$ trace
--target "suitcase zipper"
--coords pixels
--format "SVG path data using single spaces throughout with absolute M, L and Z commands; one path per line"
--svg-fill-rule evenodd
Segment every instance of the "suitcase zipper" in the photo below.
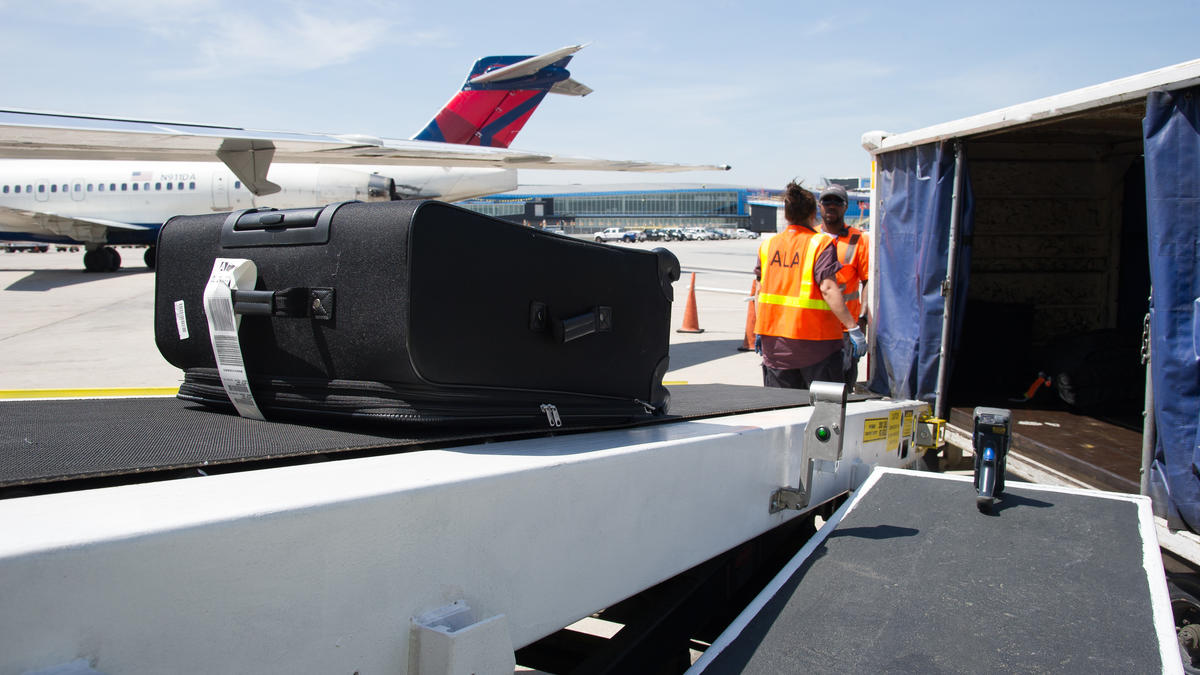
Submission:
M 529 404 L 538 405 L 536 416 L 543 418 L 550 428 L 564 427 L 562 412 L 557 404 L 513 401 L 498 403 L 475 392 L 415 391 L 410 392 L 373 382 L 347 381 L 332 386 L 326 381 L 320 386 L 307 387 L 302 384 L 274 381 L 264 388 L 261 381 L 252 381 L 252 388 L 259 392 L 267 409 L 287 410 L 292 412 L 340 417 L 384 419 L 430 423 L 513 421 L 531 415 Z M 576 420 L 620 417 L 624 415 L 612 406 L 623 402 L 629 416 L 636 413 L 654 414 L 655 408 L 641 399 L 603 398 L 610 402 L 601 406 L 583 399 L 567 405 L 568 416 Z M 224 392 L 214 375 L 196 370 L 187 371 L 179 398 L 201 402 L 225 398 Z M 420 402 L 420 409 L 415 408 L 405 400 L 406 395 Z M 385 410 L 388 406 L 401 409 Z
M 549 426 L 553 428 L 562 426 L 562 421 L 560 417 L 556 406 L 552 404 L 541 404 L 540 408 L 542 412 L 546 416 Z

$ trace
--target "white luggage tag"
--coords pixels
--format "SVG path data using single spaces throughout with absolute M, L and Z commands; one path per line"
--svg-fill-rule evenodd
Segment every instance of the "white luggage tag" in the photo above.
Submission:
M 257 269 L 253 260 L 217 258 L 204 292 L 204 308 L 208 323 L 209 334 L 221 381 L 228 396 L 241 416 L 259 420 L 265 419 L 257 406 L 251 393 L 241 351 L 238 333 L 241 317 L 234 313 L 232 294 L 234 290 L 242 289 L 253 290 L 257 280 Z

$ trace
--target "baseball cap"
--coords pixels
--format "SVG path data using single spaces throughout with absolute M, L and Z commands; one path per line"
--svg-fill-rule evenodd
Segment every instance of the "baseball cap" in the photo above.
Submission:
M 845 188 L 839 185 L 834 184 L 823 188 L 819 195 L 818 200 L 822 200 L 828 197 L 836 197 L 841 199 L 843 203 L 848 203 L 848 196 Z

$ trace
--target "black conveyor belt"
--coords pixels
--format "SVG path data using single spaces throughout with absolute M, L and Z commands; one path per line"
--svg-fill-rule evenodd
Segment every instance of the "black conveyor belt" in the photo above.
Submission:
M 953 477 L 899 473 L 877 474 L 878 482 L 861 492 L 835 527 L 833 521 L 784 570 L 698 663 L 705 673 L 973 673 L 996 672 L 1047 673 L 1157 673 L 1178 666 L 1171 612 L 1148 511 L 1140 515 L 1133 499 L 1099 492 L 1085 494 L 1011 483 L 990 516 L 977 511 L 973 483 Z
M 615 425 L 541 430 L 468 427 L 419 428 L 396 426 L 327 427 L 249 420 L 172 398 L 105 398 L 0 402 L 0 488 L 202 467 L 207 468 L 234 463 L 355 452 L 393 452 L 466 443 L 611 428 Z M 726 385 L 688 385 L 671 387 L 671 414 L 621 426 L 633 426 L 806 405 L 810 402 L 807 391 Z

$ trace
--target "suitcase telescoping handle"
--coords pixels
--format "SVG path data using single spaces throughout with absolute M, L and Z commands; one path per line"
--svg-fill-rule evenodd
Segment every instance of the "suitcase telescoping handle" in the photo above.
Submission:
M 536 332 L 546 332 L 548 328 L 557 343 L 566 343 L 596 333 L 612 332 L 612 308 L 607 306 L 598 306 L 583 314 L 565 319 L 550 319 L 547 303 L 536 301 L 530 305 L 530 330 Z
M 233 309 L 235 314 L 299 318 L 309 318 L 317 320 L 329 320 L 333 318 L 334 304 L 334 288 L 325 288 L 293 287 L 276 291 L 262 290 L 244 291 L 235 289 L 232 293 Z
M 279 210 L 268 207 L 262 207 L 231 212 L 223 223 L 220 242 L 223 249 L 270 246 L 274 247 L 283 246 L 325 244 L 329 242 L 331 223 L 335 212 L 342 206 L 356 201 L 344 201 L 330 204 L 324 207 Z

